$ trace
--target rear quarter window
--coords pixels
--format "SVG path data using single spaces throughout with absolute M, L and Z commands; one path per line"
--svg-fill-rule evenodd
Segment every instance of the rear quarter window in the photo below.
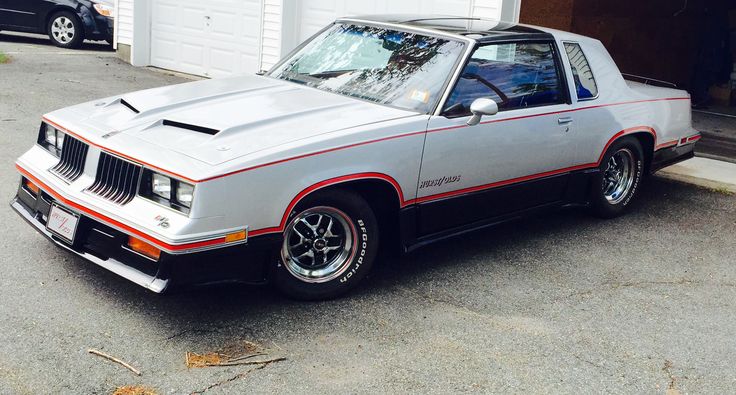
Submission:
M 590 100 L 598 97 L 598 89 L 593 72 L 587 59 L 580 45 L 576 43 L 565 43 L 564 46 L 571 66 L 576 89 L 577 96 L 579 100 Z

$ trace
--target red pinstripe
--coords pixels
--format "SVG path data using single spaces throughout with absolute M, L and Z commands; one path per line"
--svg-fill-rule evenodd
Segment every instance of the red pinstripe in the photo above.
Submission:
M 656 145 L 657 135 L 653 128 L 646 126 L 641 126 L 617 132 L 606 144 L 597 162 L 569 167 L 468 188 L 432 195 L 410 200 L 404 200 L 404 194 L 398 182 L 390 176 L 379 173 L 362 173 L 338 177 L 320 182 L 303 190 L 289 204 L 278 226 L 250 231 L 249 236 L 255 236 L 273 233 L 281 233 L 286 225 L 289 214 L 302 199 L 309 194 L 325 187 L 359 179 L 380 179 L 388 182 L 395 188 L 400 199 L 401 207 L 494 188 L 579 170 L 598 167 L 610 145 L 619 137 L 636 132 L 646 132 L 652 134 L 655 140 L 655 150 L 676 145 L 677 141 Z M 328 149 L 249 167 L 201 180 L 195 180 L 147 163 L 94 143 L 45 118 L 46 122 L 80 139 L 89 144 L 152 168 L 194 183 L 209 181 L 252 170 L 331 152 L 426 133 L 424 131 L 412 132 Z M 201 242 L 178 245 L 171 245 L 103 215 L 95 212 L 64 198 L 24 170 L 17 164 L 19 171 L 41 185 L 61 201 L 90 215 L 113 224 L 168 250 L 174 251 L 190 249 L 226 243 L 224 237 Z M 482 122 L 482 124 L 489 124 L 549 115 L 566 113 L 598 108 L 648 102 L 686 100 L 690 98 L 668 98 L 655 100 L 644 100 L 592 106 L 568 110 Z M 426 134 L 468 127 L 464 125 L 457 126 L 428 130 Z M 699 135 L 688 138 L 687 142 L 700 140 Z
M 303 190 L 291 201 L 283 215 L 280 224 L 274 227 L 256 230 L 250 232 L 250 236 L 255 236 L 272 233 L 281 233 L 284 229 L 288 220 L 289 215 L 298 203 L 306 196 L 313 192 L 326 187 L 355 180 L 372 179 L 379 179 L 389 182 L 395 189 L 399 197 L 401 207 L 413 204 L 415 200 L 406 201 L 402 190 L 398 182 L 393 178 L 385 174 L 379 173 L 358 173 L 356 174 L 348 175 L 334 178 L 317 183 Z
M 74 136 L 91 145 L 132 161 L 140 163 L 146 166 L 193 183 L 205 182 L 256 169 L 327 153 L 390 140 L 422 134 L 426 131 L 418 131 L 401 134 L 368 141 L 341 146 L 323 150 L 253 166 L 233 171 L 227 173 L 198 180 L 195 180 L 179 174 L 148 163 L 105 147 L 99 144 L 91 142 L 78 134 L 71 131 L 44 117 L 44 121 L 61 130 Z M 573 109 L 510 118 L 485 121 L 480 124 L 486 124 L 511 121 L 555 114 L 561 114 L 593 109 L 651 102 L 690 100 L 690 98 L 666 98 L 660 99 L 642 100 L 590 106 Z M 457 126 L 429 130 L 425 133 L 432 133 L 469 127 L 466 125 L 459 125 Z

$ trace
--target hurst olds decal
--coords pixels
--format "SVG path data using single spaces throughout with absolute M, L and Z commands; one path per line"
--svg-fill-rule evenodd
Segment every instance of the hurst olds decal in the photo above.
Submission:
M 441 187 L 442 185 L 461 182 L 461 175 L 457 175 L 455 176 L 446 176 L 441 178 L 422 181 L 420 183 L 419 189 L 422 189 L 434 187 Z

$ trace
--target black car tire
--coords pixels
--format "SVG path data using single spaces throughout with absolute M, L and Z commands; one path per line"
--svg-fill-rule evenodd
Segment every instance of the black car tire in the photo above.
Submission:
M 271 279 L 277 289 L 290 298 L 302 300 L 323 300 L 333 298 L 352 290 L 367 274 L 373 265 L 378 249 L 379 234 L 378 223 L 373 211 L 363 197 L 351 191 L 336 189 L 315 192 L 299 203 L 289 216 L 285 230 L 283 243 L 271 266 Z M 336 256 L 332 252 L 320 254 L 318 248 L 338 248 L 334 246 L 341 246 Z M 296 259 L 297 255 L 308 255 L 311 249 L 312 257 Z M 347 241 L 350 240 L 350 248 L 347 252 Z M 323 276 L 316 276 L 321 272 L 327 273 Z M 341 234 L 343 241 L 338 243 Z M 317 263 L 325 264 L 324 268 Z M 311 259 L 312 265 L 308 264 Z
M 63 48 L 79 48 L 84 40 L 84 27 L 82 23 L 76 15 L 67 11 L 61 11 L 52 15 L 47 26 L 47 30 L 49 37 L 54 45 Z M 70 37 L 70 30 L 73 34 Z M 62 29 L 61 33 L 57 29 Z
M 599 171 L 592 184 L 591 197 L 591 206 L 595 214 L 603 218 L 613 218 L 624 214 L 630 206 L 637 194 L 643 177 L 644 169 L 644 156 L 642 146 L 635 137 L 624 137 L 614 142 L 604 155 L 599 167 Z

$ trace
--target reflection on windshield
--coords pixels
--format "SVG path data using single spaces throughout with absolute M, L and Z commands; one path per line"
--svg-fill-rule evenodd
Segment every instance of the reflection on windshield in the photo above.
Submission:
M 397 107 L 426 113 L 432 109 L 441 95 L 441 91 L 464 47 L 461 42 L 376 27 L 336 24 L 309 43 L 295 55 L 269 74 L 274 77 L 299 83 L 320 89 Z

